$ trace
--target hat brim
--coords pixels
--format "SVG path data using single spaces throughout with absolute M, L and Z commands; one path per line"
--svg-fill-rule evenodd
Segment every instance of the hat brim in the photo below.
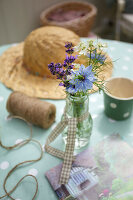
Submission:
M 59 80 L 48 78 L 43 79 L 42 77 L 36 76 L 29 73 L 23 66 L 23 48 L 24 44 L 23 42 L 19 44 L 10 48 L 4 52 L 0 58 L 0 81 L 7 87 L 15 91 L 18 91 L 28 95 L 29 96 L 47 99 L 65 99 L 66 95 L 65 93 L 65 89 L 63 87 L 59 86 Z M 102 78 L 103 76 L 105 80 L 109 78 L 111 78 L 110 77 L 112 73 L 112 68 L 113 66 L 111 61 L 110 67 L 106 67 L 102 74 Z M 99 89 L 95 87 L 92 91 L 93 92 L 98 90 Z

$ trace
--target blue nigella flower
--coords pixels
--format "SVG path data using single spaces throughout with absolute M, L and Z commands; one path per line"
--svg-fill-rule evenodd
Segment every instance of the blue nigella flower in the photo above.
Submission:
M 75 88 L 75 85 L 70 84 L 66 87 L 66 91 L 71 94 L 73 94 L 77 92 L 78 92 L 78 88 Z
M 92 51 L 95 53 L 91 53 L 91 56 L 88 52 L 87 55 L 89 58 L 97 60 L 100 64 L 103 64 L 106 59 L 105 55 L 98 54 L 97 55 L 96 50 Z
M 93 82 L 97 80 L 96 79 L 93 72 L 92 71 L 92 67 L 91 65 L 85 68 L 85 66 L 83 65 L 81 65 L 78 71 L 73 71 L 73 76 L 74 74 L 73 80 L 72 78 L 69 82 L 70 84 L 71 85 L 67 87 L 69 88 L 66 88 L 68 92 L 71 91 L 73 92 L 71 93 L 76 93 L 77 91 L 80 92 L 82 91 L 85 92 L 89 89 L 92 89 L 93 85 Z

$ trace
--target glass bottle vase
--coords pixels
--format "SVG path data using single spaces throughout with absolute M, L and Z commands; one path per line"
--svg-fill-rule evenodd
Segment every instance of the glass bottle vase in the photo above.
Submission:
M 71 95 L 67 95 L 66 100 L 66 104 L 65 111 L 66 109 L 66 114 L 68 118 L 77 117 L 77 118 L 84 114 L 84 113 L 89 112 L 89 95 L 85 95 L 81 97 L 75 97 Z M 75 149 L 81 149 L 79 148 L 83 147 L 89 143 L 92 130 L 93 122 L 92 118 L 90 114 L 90 112 L 89 115 L 86 119 L 82 121 L 77 123 L 76 136 L 75 145 Z M 68 127 L 66 127 L 62 133 L 62 136 L 65 143 L 66 145 L 67 139 Z M 62 115 L 62 119 L 63 121 L 63 117 Z

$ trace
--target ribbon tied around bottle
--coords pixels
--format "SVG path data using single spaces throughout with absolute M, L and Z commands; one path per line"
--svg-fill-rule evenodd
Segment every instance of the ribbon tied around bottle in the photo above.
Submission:
M 64 159 L 60 177 L 60 184 L 67 184 L 69 179 L 71 169 L 72 165 L 72 163 L 75 159 L 75 156 L 73 155 L 74 151 L 76 135 L 77 123 L 81 122 L 86 119 L 89 115 L 89 112 L 84 113 L 83 115 L 77 118 L 68 118 L 65 111 L 64 110 L 63 118 L 64 119 L 57 124 L 57 125 L 48 137 L 46 141 L 45 148 L 46 151 L 50 154 L 59 158 Z M 55 148 L 51 146 L 50 147 L 50 142 L 51 143 L 56 139 L 58 135 L 62 133 L 62 131 L 68 126 L 67 142 L 66 145 L 65 152 Z

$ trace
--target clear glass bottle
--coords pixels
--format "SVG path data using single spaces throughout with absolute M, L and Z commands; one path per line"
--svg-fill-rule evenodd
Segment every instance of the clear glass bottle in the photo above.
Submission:
M 71 95 L 67 95 L 66 100 L 66 114 L 68 118 L 76 117 L 80 117 L 82 115 L 87 112 L 89 112 L 89 101 L 89 96 L 87 95 L 80 97 L 75 97 Z M 77 127 L 76 134 L 75 149 L 79 149 L 84 146 L 88 144 L 89 142 L 92 130 L 93 122 L 92 118 L 90 114 L 90 112 L 89 115 L 86 119 L 81 122 L 78 122 Z M 62 133 L 62 136 L 65 143 L 66 144 L 67 139 L 68 127 L 66 127 Z M 63 121 L 63 117 L 62 115 L 62 119 Z

